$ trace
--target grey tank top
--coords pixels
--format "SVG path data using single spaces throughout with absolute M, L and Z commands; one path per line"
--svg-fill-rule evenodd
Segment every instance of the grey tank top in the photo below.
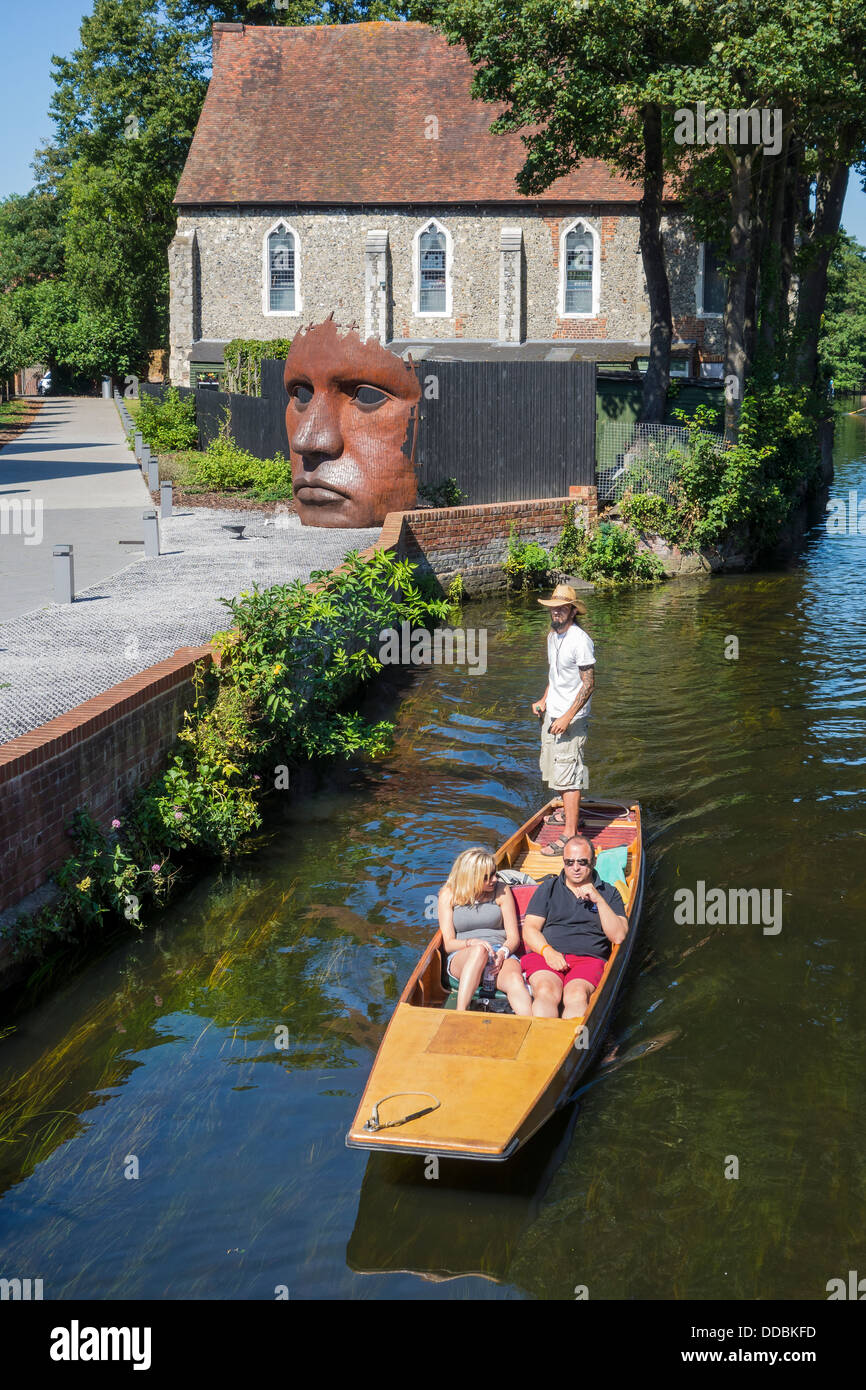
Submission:
M 470 905 L 462 905 L 453 907 L 453 919 L 455 934 L 458 940 L 462 937 L 476 938 L 497 947 L 505 944 L 505 934 L 501 908 L 494 900 Z

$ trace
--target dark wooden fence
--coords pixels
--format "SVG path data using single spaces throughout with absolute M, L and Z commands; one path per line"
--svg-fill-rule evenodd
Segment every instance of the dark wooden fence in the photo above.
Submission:
M 434 484 L 452 476 L 471 503 L 565 496 L 571 484 L 593 484 L 595 477 L 596 368 L 593 362 L 434 362 L 416 364 L 422 390 L 417 458 L 420 485 Z M 290 454 L 285 426 L 286 397 L 282 380 L 283 362 L 264 361 L 261 368 L 262 397 L 251 397 L 198 387 L 194 390 L 200 447 L 204 448 L 217 433 L 227 407 L 231 414 L 231 432 L 238 445 L 261 458 Z M 142 383 L 142 393 L 163 395 L 165 386 Z M 181 396 L 191 395 L 191 388 L 180 387 Z
M 569 484 L 592 484 L 595 480 L 596 367 L 592 362 L 513 361 L 509 362 L 435 361 L 417 364 L 422 393 L 418 452 L 419 475 L 422 485 L 453 476 L 472 504 L 568 495 Z

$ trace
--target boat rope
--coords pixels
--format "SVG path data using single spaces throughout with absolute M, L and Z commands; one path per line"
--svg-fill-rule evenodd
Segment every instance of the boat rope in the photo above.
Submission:
M 441 1106 L 441 1101 L 432 1093 L 421 1091 L 407 1091 L 392 1093 L 382 1098 L 374 1104 L 371 1116 L 364 1126 L 365 1130 L 373 1132 L 402 1125 L 410 1121 L 431 1113 Z M 379 1106 L 389 1099 L 409 1095 L 418 1095 L 427 1096 L 436 1103 L 417 1111 L 406 1115 L 399 1119 L 388 1122 L 380 1122 L 378 1113 Z

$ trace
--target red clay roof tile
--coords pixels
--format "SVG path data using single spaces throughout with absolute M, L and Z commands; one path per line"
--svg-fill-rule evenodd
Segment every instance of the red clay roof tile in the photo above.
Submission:
M 641 189 L 614 174 L 598 161 L 587 161 L 536 198 L 523 200 L 513 182 L 525 158 L 519 134 L 491 135 L 488 127 L 501 108 L 470 98 L 472 67 L 463 47 L 449 47 L 442 35 L 418 23 L 378 22 L 343 26 L 277 27 L 240 26 L 215 32 L 213 76 L 174 202 L 181 205 L 269 204 L 301 203 L 318 205 L 603 202 L 637 202 Z M 429 116 L 438 120 L 438 139 L 427 138 L 434 127 Z

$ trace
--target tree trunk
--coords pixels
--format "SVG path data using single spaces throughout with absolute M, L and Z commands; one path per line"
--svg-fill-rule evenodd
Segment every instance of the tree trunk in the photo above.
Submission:
M 751 226 L 751 244 L 747 270 L 744 321 L 745 373 L 749 373 L 753 365 L 757 338 L 758 302 L 761 260 L 763 252 L 773 180 L 773 161 L 762 156 L 757 188 L 754 199 L 754 214 Z
M 639 205 L 640 245 L 650 307 L 650 351 L 647 371 L 644 378 L 640 423 L 660 423 L 664 420 L 669 382 L 670 355 L 672 336 L 672 321 L 670 292 L 661 229 L 664 167 L 663 163 L 661 111 L 657 104 L 651 102 L 643 108 L 643 126 L 645 163 L 643 195 Z
M 745 337 L 746 303 L 751 224 L 752 172 L 754 152 L 743 154 L 731 153 L 732 166 L 730 200 L 731 204 L 730 269 L 724 318 L 725 348 L 725 440 L 733 445 L 737 442 L 741 409 L 744 392 L 747 359 Z
M 792 138 L 785 178 L 782 235 L 780 246 L 779 320 L 787 331 L 790 318 L 790 294 L 793 275 L 797 225 L 797 210 L 799 199 L 799 191 L 802 180 L 801 168 L 803 156 L 803 146 L 801 138 Z
M 849 171 L 847 161 L 836 159 L 823 167 L 818 175 L 815 212 L 809 259 L 800 278 L 797 312 L 797 352 L 795 366 L 795 379 L 810 388 L 815 385 L 818 365 L 818 342 L 826 298 L 828 266 L 837 242 Z
M 787 305 L 787 290 L 782 298 L 782 271 L 785 201 L 787 192 L 790 148 L 790 126 L 785 131 L 782 149 L 779 156 L 772 161 L 773 177 L 764 243 L 759 335 L 760 350 L 763 357 L 770 359 L 776 350 L 780 336 L 787 327 L 787 313 L 782 311 Z

